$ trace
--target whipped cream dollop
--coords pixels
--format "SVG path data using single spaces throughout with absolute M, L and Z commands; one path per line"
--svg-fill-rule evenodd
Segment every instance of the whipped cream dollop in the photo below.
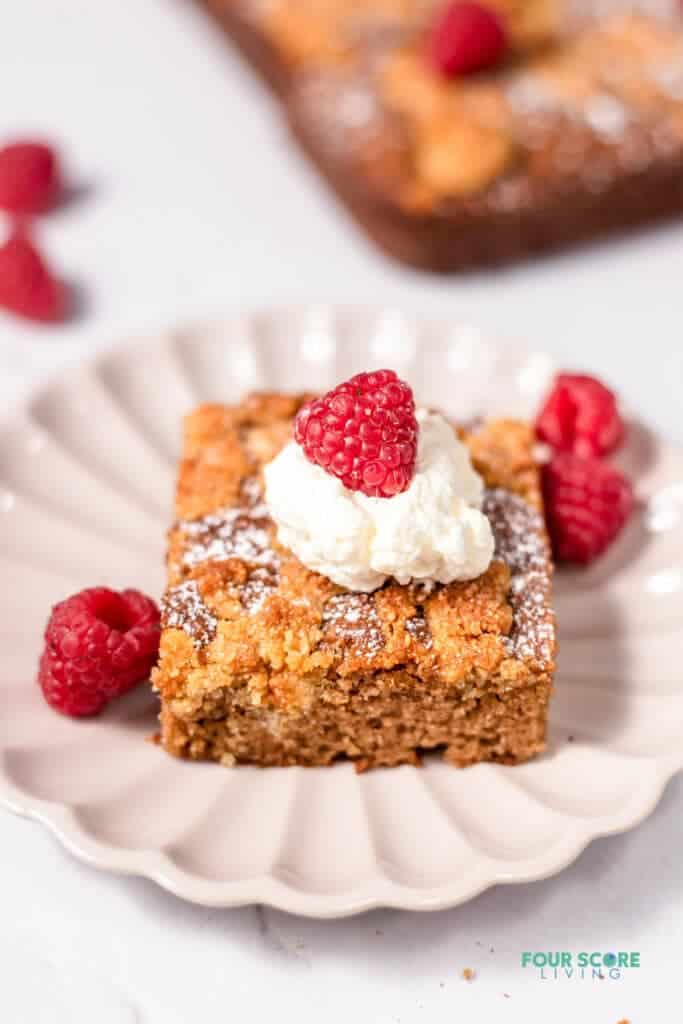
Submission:
M 442 416 L 418 409 L 419 436 L 415 473 L 408 489 L 392 498 L 375 498 L 346 488 L 337 478 L 310 462 L 297 442 L 291 441 L 265 468 L 265 499 L 277 529 L 280 543 L 291 550 L 303 564 L 349 590 L 369 592 L 375 590 L 390 576 L 403 585 L 411 581 L 447 583 L 475 578 L 487 570 L 493 556 L 494 542 L 489 521 L 480 510 L 483 496 L 483 481 L 472 467 L 468 451 Z

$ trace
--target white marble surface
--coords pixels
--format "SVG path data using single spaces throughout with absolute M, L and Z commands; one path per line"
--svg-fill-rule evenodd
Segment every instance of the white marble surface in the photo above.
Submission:
M 362 240 L 286 137 L 271 101 L 206 22 L 181 0 L 120 0 L 115 5 L 73 0 L 5 2 L 0 35 L 0 138 L 37 131 L 50 136 L 63 148 L 74 188 L 71 202 L 38 225 L 40 236 L 53 261 L 82 287 L 82 311 L 74 323 L 56 330 L 38 330 L 0 318 L 0 399 L 6 406 L 48 374 L 132 332 L 265 304 L 319 301 L 395 307 L 468 321 L 552 352 L 562 364 L 600 371 L 614 381 L 629 403 L 669 438 L 683 440 L 680 395 L 683 378 L 683 346 L 680 341 L 683 226 L 674 226 L 507 272 L 433 279 L 387 264 Z M 0 812 L 0 1019 L 11 1024 L 167 1024 L 278 1016 L 308 1022 L 459 1020 L 568 1024 L 572 1021 L 645 1024 L 663 1019 L 656 1006 L 678 1006 L 678 961 L 683 938 L 682 781 L 671 783 L 657 812 L 629 835 L 598 841 L 564 874 L 544 882 L 488 892 L 461 909 L 430 915 L 378 912 L 354 920 L 320 923 L 256 909 L 211 911 L 184 905 L 144 881 L 108 877 L 74 861 L 38 826 Z M 641 950 L 642 967 L 618 981 L 543 981 L 518 966 L 522 950 Z M 464 966 L 477 971 L 471 984 L 461 979 Z

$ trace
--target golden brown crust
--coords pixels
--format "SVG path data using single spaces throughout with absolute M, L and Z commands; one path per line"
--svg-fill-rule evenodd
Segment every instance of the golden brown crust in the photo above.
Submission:
M 499 419 L 483 423 L 477 429 L 459 432 L 467 444 L 475 467 L 490 488 L 502 488 L 519 495 L 539 510 L 542 506 L 539 482 L 538 466 L 534 456 L 534 437 L 532 428 L 528 423 L 509 419 Z
M 461 764 L 484 757 L 516 761 L 541 750 L 547 701 L 554 664 L 554 632 L 550 598 L 550 562 L 542 519 L 538 472 L 532 458 L 533 436 L 528 426 L 514 421 L 491 421 L 461 432 L 489 489 L 485 507 L 496 533 L 499 554 L 485 574 L 474 581 L 431 587 L 388 583 L 371 595 L 350 593 L 308 569 L 278 543 L 261 496 L 261 468 L 291 436 L 291 419 L 307 396 L 250 395 L 239 406 L 202 406 L 186 419 L 184 456 L 180 466 L 176 521 L 169 534 L 169 589 L 165 597 L 161 655 L 153 681 L 162 698 L 162 742 L 169 751 L 187 756 L 269 763 L 323 763 L 348 755 L 366 766 L 413 760 L 422 748 L 445 746 L 447 758 Z

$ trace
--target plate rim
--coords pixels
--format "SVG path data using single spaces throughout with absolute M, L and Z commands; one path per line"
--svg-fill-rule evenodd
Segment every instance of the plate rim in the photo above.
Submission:
M 197 876 L 173 861 L 163 850 L 135 849 L 99 839 L 81 824 L 71 805 L 39 798 L 20 788 L 5 772 L 3 752 L 0 748 L 0 807 L 26 818 L 40 822 L 77 858 L 101 870 L 121 875 L 146 878 L 177 897 L 196 904 L 218 908 L 258 904 L 313 918 L 342 918 L 382 907 L 425 912 L 456 907 L 496 885 L 522 884 L 554 876 L 573 863 L 594 839 L 625 832 L 643 822 L 655 809 L 668 782 L 683 768 L 683 753 L 642 757 L 642 764 L 648 768 L 629 803 L 617 813 L 587 818 L 574 817 L 560 841 L 538 855 L 515 860 L 508 871 L 485 869 L 485 858 L 480 858 L 479 869 L 455 880 L 423 889 L 394 881 L 383 871 L 381 858 L 375 862 L 376 872 L 361 883 L 340 890 L 307 888 L 276 870 L 250 878 L 219 881 Z M 255 307 L 181 325 L 131 332 L 124 340 L 68 365 L 46 377 L 0 415 L 0 427 L 30 412 L 35 402 L 62 382 L 110 360 L 129 357 L 141 343 L 160 344 L 249 322 L 303 318 L 323 310 L 338 324 L 340 317 L 368 322 L 390 312 L 418 329 L 472 327 L 497 347 L 527 356 L 538 353 L 556 360 L 538 347 L 529 347 L 462 320 L 416 314 L 388 304 L 376 307 L 320 303 L 314 304 Z M 659 444 L 678 459 L 683 459 L 683 446 L 660 439 Z
M 632 802 L 635 806 L 599 828 L 590 824 L 600 819 L 587 819 L 582 829 L 578 818 L 573 833 L 543 853 L 541 858 L 514 861 L 514 876 L 506 877 L 503 873 L 479 871 L 465 886 L 462 881 L 441 884 L 430 889 L 420 889 L 395 883 L 383 873 L 375 875 L 371 881 L 340 894 L 307 890 L 271 874 L 261 874 L 245 880 L 219 881 L 198 878 L 177 865 L 163 852 L 149 849 L 137 850 L 99 840 L 80 826 L 76 815 L 68 806 L 27 795 L 4 775 L 0 773 L 0 806 L 16 815 L 41 823 L 76 858 L 97 869 L 121 876 L 144 878 L 176 897 L 197 905 L 213 908 L 235 908 L 258 904 L 269 908 L 316 919 L 339 919 L 381 908 L 421 912 L 451 909 L 463 904 L 495 886 L 525 884 L 553 877 L 572 864 L 594 840 L 624 833 L 644 822 L 657 806 L 669 781 L 683 768 L 683 756 L 680 764 L 673 764 L 668 772 L 656 762 L 650 784 L 638 791 L 646 798 Z

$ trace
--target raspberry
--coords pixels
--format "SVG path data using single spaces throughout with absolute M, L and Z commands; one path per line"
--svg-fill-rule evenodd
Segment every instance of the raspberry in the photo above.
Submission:
M 597 379 L 587 375 L 562 373 L 556 377 L 553 388 L 545 402 L 537 419 L 536 430 L 538 438 L 548 444 L 556 451 L 564 451 L 587 457 L 607 455 L 618 447 L 624 436 L 624 423 L 619 413 L 615 395 Z
M 38 681 L 48 703 L 62 713 L 75 717 L 97 714 L 109 700 L 126 692 L 139 682 L 147 678 L 158 655 L 160 613 L 154 602 L 135 590 L 113 591 L 103 587 L 85 589 L 53 607 L 45 632 L 45 646 L 40 663 Z
M 28 319 L 45 322 L 56 322 L 64 319 L 67 311 L 67 292 L 64 284 L 54 277 L 36 248 L 24 233 L 19 232 L 12 235 L 0 248 L 0 307 Z
M 14 214 L 29 215 L 44 212 L 52 205 L 60 189 L 60 179 L 57 158 L 52 148 L 42 143 L 34 142 L 16 142 L 0 149 L 0 207 Z
M 302 408 L 295 420 L 295 439 L 302 447 L 307 458 L 341 480 L 348 489 L 362 492 L 368 496 L 389 498 L 405 490 L 412 479 L 416 459 L 418 427 L 412 391 L 391 369 L 359 374 Z
M 502 59 L 507 47 L 507 35 L 503 24 L 498 14 L 486 6 L 475 2 L 453 2 L 447 6 L 435 22 L 428 40 L 428 57 L 434 68 L 448 78 L 471 73 L 496 65 Z
M 633 506 L 633 495 L 630 483 L 621 473 L 598 459 L 581 457 L 570 453 L 556 454 L 543 470 L 543 486 L 547 523 L 555 556 L 561 561 L 588 564 L 605 551 L 618 535 L 630 516 Z

